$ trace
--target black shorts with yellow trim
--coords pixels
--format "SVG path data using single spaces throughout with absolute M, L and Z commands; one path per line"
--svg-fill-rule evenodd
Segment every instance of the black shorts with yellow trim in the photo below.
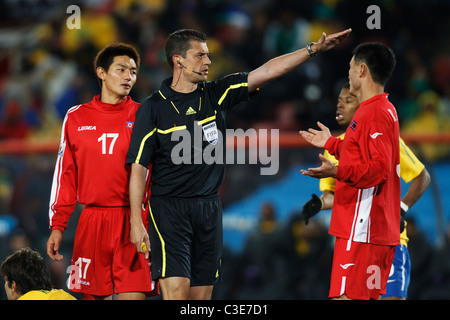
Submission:
M 211 285 L 221 281 L 221 258 L 223 250 L 222 205 L 218 195 L 198 198 L 181 198 L 161 196 L 151 196 L 149 210 L 150 215 L 149 228 L 149 233 L 151 248 L 151 264 L 152 278 L 155 280 L 168 277 L 185 277 L 191 279 L 191 286 Z

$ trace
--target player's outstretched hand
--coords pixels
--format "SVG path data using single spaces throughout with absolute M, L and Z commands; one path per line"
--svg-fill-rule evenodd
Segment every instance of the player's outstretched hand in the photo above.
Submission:
M 323 205 L 323 203 L 321 199 L 316 194 L 312 194 L 312 198 L 304 204 L 302 211 L 302 215 L 305 221 L 306 226 L 309 222 L 309 218 L 313 217 L 314 216 L 322 209 Z
M 319 158 L 322 160 L 322 164 L 320 167 L 316 168 L 309 168 L 306 170 L 301 169 L 300 172 L 301 170 L 302 175 L 306 175 L 311 177 L 320 179 L 330 177 L 335 177 L 337 172 L 337 166 L 334 165 L 330 160 L 326 158 L 321 154 L 319 154 Z
M 300 130 L 299 133 L 304 139 L 313 145 L 322 149 L 327 141 L 331 136 L 330 130 L 326 126 L 319 122 L 317 122 L 318 127 L 322 130 L 317 130 L 309 127 L 308 131 Z

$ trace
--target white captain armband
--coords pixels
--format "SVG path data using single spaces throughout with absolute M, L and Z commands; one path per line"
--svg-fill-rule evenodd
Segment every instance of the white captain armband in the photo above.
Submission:
M 406 213 L 408 211 L 409 207 L 410 206 L 406 205 L 402 200 L 401 202 L 401 207 Z

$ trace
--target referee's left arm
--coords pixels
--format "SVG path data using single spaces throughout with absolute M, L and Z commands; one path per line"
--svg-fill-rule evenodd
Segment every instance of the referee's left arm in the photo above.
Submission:
M 258 68 L 249 73 L 248 80 L 248 88 L 249 92 L 253 92 L 258 88 L 270 81 L 279 77 L 291 71 L 305 62 L 320 52 L 328 51 L 345 39 L 351 31 L 351 29 L 346 30 L 338 33 L 335 33 L 327 36 L 324 32 L 318 42 L 308 45 L 308 50 L 306 47 L 291 53 L 274 58 L 270 60 Z
M 142 203 L 146 189 L 146 182 L 147 172 L 155 141 L 156 126 L 152 119 L 151 115 L 150 98 L 147 98 L 141 105 L 136 114 L 136 118 L 130 142 L 130 146 L 127 155 L 127 159 L 126 163 L 131 166 L 130 180 L 129 185 L 130 209 L 130 241 L 136 246 L 137 252 L 144 253 L 148 259 L 150 246 L 148 234 L 142 220 Z M 142 247 L 144 243 L 146 248 Z
M 150 248 L 149 237 L 142 220 L 141 208 L 146 186 L 146 182 L 147 168 L 138 163 L 131 163 L 131 170 L 129 187 L 130 207 L 130 241 L 135 245 L 138 252 L 140 253 L 144 253 L 147 260 L 149 253 L 148 248 Z M 144 242 L 146 246 L 145 249 L 141 246 Z

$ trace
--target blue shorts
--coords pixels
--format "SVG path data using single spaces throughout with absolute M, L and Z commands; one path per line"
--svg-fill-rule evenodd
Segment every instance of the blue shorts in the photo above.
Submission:
M 393 263 L 390 272 L 386 288 L 386 294 L 381 296 L 382 298 L 391 297 L 396 297 L 407 298 L 407 292 L 410 282 L 410 277 L 411 263 L 409 253 L 407 247 L 403 245 L 397 245 L 395 251 L 395 255 Z

